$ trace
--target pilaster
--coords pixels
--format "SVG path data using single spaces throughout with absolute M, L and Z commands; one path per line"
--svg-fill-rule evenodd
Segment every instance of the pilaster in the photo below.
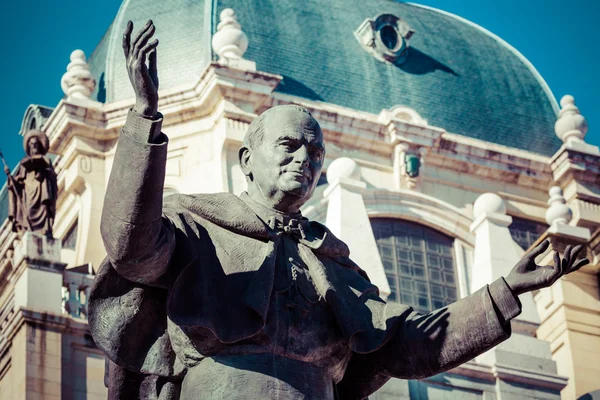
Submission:
M 3 331 L 3 346 L 10 342 L 10 361 L 14 367 L 11 377 L 14 381 L 12 388 L 12 397 L 23 399 L 44 399 L 59 400 L 61 396 L 62 364 L 61 355 L 62 337 L 61 330 L 45 322 L 62 317 L 61 292 L 65 264 L 60 262 L 61 244 L 59 239 L 53 239 L 33 232 L 25 232 L 20 241 L 15 247 L 13 263 L 16 272 L 13 278 L 15 280 L 13 301 L 7 304 L 12 309 Z M 39 322 L 27 322 L 23 316 L 32 313 L 41 317 Z
M 381 297 L 385 299 L 391 293 L 384 270 L 363 198 L 362 192 L 366 189 L 366 184 L 360 180 L 360 170 L 355 161 L 343 157 L 332 162 L 328 169 L 328 179 L 329 185 L 325 191 L 324 196 L 328 201 L 326 224 L 333 234 L 348 245 L 351 252 L 350 256 L 368 275 L 372 283 L 379 287 Z
M 560 390 L 567 384 L 567 379 L 557 373 L 557 368 L 552 356 L 548 343 L 535 337 L 535 332 L 539 325 L 540 321 L 531 292 L 519 296 L 522 306 L 522 313 L 511 321 L 512 337 L 489 351 L 476 358 L 477 362 L 491 366 L 496 380 L 498 399 L 529 399 L 536 398 L 535 394 L 529 394 L 515 386 L 526 383 L 533 393 L 537 390 L 548 391 L 547 398 L 559 398 Z M 521 258 L 523 253 L 514 242 L 508 228 L 513 219 L 506 214 L 506 207 L 504 201 L 497 194 L 485 193 L 476 200 L 474 207 L 475 218 L 470 230 L 476 234 L 471 288 L 475 290 L 498 279 L 506 277 Z
M 600 368 L 594 360 L 600 359 L 600 316 L 598 312 L 600 308 L 600 288 L 598 280 L 597 266 L 585 266 L 577 272 L 564 276 L 551 287 L 540 290 L 535 295 L 535 301 L 541 320 L 537 333 L 538 337 L 550 343 L 553 358 L 557 364 L 559 374 L 572 377 L 561 393 L 563 399 L 574 399 L 584 394 L 600 388 Z M 538 241 L 550 240 L 550 250 L 538 261 L 542 265 L 550 265 L 554 262 L 552 258 L 555 251 L 562 255 L 567 246 L 581 244 L 585 246 L 579 256 L 591 257 L 591 251 L 587 245 L 590 239 L 589 231 L 584 228 L 561 224 L 549 229 Z

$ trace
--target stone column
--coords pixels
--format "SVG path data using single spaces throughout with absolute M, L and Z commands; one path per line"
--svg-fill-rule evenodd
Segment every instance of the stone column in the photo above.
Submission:
M 381 296 L 385 300 L 390 293 L 390 289 L 387 281 L 362 194 L 366 188 L 366 184 L 360 180 L 360 169 L 356 162 L 349 158 L 342 157 L 333 161 L 327 171 L 327 177 L 329 184 L 324 193 L 324 197 L 328 199 L 328 204 L 326 220 L 326 225 L 334 235 L 345 242 L 349 247 L 351 252 L 350 256 L 368 275 L 372 283 L 379 287 Z
M 600 181 L 598 177 L 600 173 L 600 149 L 596 146 L 590 145 L 584 141 L 588 128 L 586 120 L 580 113 L 572 96 L 566 95 L 561 100 L 562 109 L 555 125 L 555 131 L 557 135 L 565 144 L 554 154 L 550 161 L 554 182 L 559 188 L 563 190 L 566 203 L 573 212 L 573 221 L 571 225 L 591 228 L 593 234 L 600 226 Z M 600 254 L 600 248 L 594 250 L 595 254 Z
M 559 393 L 566 384 L 567 379 L 558 375 L 556 365 L 552 358 L 549 344 L 535 337 L 535 332 L 539 325 L 540 319 L 531 293 L 519 296 L 522 306 L 522 313 L 511 322 L 512 337 L 498 346 L 476 358 L 477 363 L 491 365 L 495 376 L 499 398 L 510 399 L 536 398 L 535 391 L 531 390 L 532 396 L 519 389 L 518 383 L 525 383 L 530 387 L 550 391 L 544 394 L 544 398 L 560 398 Z M 475 290 L 498 279 L 507 275 L 521 258 L 523 252 L 512 239 L 508 228 L 513 219 L 506 214 L 505 202 L 497 194 L 485 193 L 476 200 L 474 207 L 474 221 L 470 229 L 476 235 L 471 288 Z
M 563 399 L 577 398 L 587 393 L 600 388 L 600 367 L 596 361 L 600 356 L 600 293 L 597 266 L 587 265 L 577 272 L 564 276 L 551 287 L 538 291 L 534 297 L 541 319 L 541 323 L 537 331 L 537 336 L 550 342 L 553 358 L 557 363 L 559 373 L 571 378 L 562 392 Z M 586 256 L 593 260 L 592 250 L 588 245 L 591 237 L 589 229 L 573 225 L 572 210 L 567 206 L 560 187 L 551 187 L 550 192 L 549 207 L 546 213 L 546 219 L 550 227 L 538 241 L 549 240 L 551 244 L 550 250 L 539 263 L 552 264 L 552 254 L 556 251 L 563 255 L 566 246 L 580 244 L 585 246 L 579 257 Z
M 592 262 L 575 273 L 566 276 L 550 288 L 540 291 L 535 297 L 542 322 L 537 334 L 550 342 L 554 358 L 557 362 L 561 373 L 571 377 L 568 385 L 562 392 L 564 398 L 576 398 L 600 388 L 600 366 L 594 360 L 600 358 L 600 291 L 598 276 L 600 269 L 600 190 L 600 148 L 585 142 L 588 126 L 587 121 L 576 105 L 573 96 L 567 95 L 560 100 L 561 110 L 555 125 L 555 133 L 564 143 L 551 159 L 550 163 L 556 187 L 551 189 L 547 219 L 552 226 L 541 239 L 550 239 L 553 250 L 562 253 L 568 244 L 581 244 L 585 246 L 581 256 L 585 256 Z M 550 255 L 544 261 L 551 262 Z

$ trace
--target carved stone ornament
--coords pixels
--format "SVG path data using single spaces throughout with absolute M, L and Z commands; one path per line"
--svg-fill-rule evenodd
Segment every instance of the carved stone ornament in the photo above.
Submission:
M 409 45 L 409 39 L 415 33 L 406 22 L 393 14 L 382 14 L 372 19 L 366 19 L 355 32 L 355 36 L 365 49 L 379 60 L 398 64 L 403 62 L 406 58 Z
M 74 50 L 70 56 L 70 62 L 67 67 L 67 71 L 63 76 L 61 80 L 61 87 L 64 93 L 70 99 L 89 99 L 91 95 L 94 91 L 96 86 L 96 81 L 89 69 L 84 52 L 81 50 Z
M 220 21 L 217 27 L 217 32 L 213 35 L 212 42 L 212 46 L 215 53 L 221 58 L 230 58 L 237 59 L 242 58 L 248 47 L 248 36 L 243 32 L 233 9 L 227 8 L 220 13 Z

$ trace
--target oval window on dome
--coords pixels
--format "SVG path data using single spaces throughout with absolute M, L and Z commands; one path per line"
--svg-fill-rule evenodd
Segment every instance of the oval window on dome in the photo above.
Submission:
M 373 19 L 366 19 L 354 33 L 356 37 L 366 50 L 380 60 L 390 62 L 396 64 L 403 63 L 408 54 L 409 40 L 414 32 L 407 23 L 397 16 L 390 14 L 381 14 Z
M 398 49 L 399 43 L 402 39 L 400 38 L 397 30 L 391 25 L 385 25 L 379 30 L 379 34 L 382 42 L 386 47 L 389 51 L 395 51 Z

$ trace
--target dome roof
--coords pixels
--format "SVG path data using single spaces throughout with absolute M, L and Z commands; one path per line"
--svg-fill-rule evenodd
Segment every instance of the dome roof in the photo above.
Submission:
M 137 30 L 148 18 L 154 20 L 161 43 L 158 50 L 159 77 L 162 89 L 196 81 L 212 58 L 211 37 L 216 29 L 219 13 L 225 8 L 233 8 L 249 40 L 249 48 L 243 57 L 256 62 L 258 70 L 284 76 L 277 91 L 377 114 L 396 105 L 404 105 L 414 109 L 432 125 L 444 128 L 450 132 L 547 155 L 553 154 L 563 143 L 553 134 L 558 106 L 546 84 L 529 62 L 508 44 L 484 29 L 459 17 L 431 8 L 388 0 L 253 0 L 169 0 L 125 0 L 114 21 L 89 60 L 90 67 L 98 82 L 97 99 L 109 102 L 133 96 L 125 69 L 121 41 L 127 20 L 133 20 Z M 405 20 L 416 33 L 411 38 L 406 59 L 397 65 L 380 61 L 364 49 L 353 33 L 364 20 L 385 13 L 393 14 Z

